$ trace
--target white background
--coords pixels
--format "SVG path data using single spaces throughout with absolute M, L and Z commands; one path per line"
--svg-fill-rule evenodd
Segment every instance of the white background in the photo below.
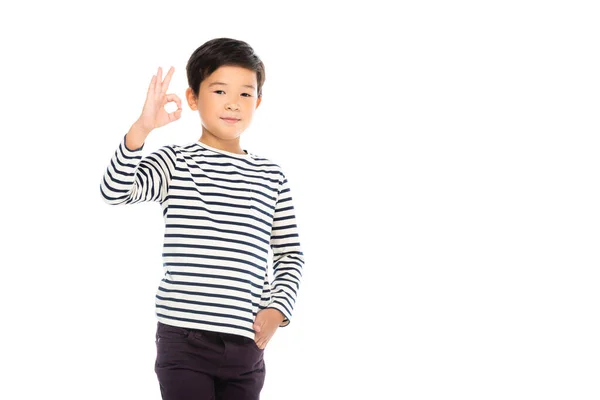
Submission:
M 196 48 L 215 36 L 247 40 L 266 64 L 264 99 L 242 141 L 243 148 L 277 162 L 286 170 L 292 190 L 307 265 L 292 324 L 278 331 L 266 350 L 267 377 L 261 399 L 600 399 L 599 248 L 599 14 L 590 1 L 416 2 L 405 3 L 379 2 L 203 2 L 36 2 L 4 4 L 0 10 L 2 146 L 1 159 L 2 251 L 1 321 L 2 397 L 8 399 L 161 399 L 154 370 L 155 342 L 154 294 L 162 273 L 161 253 L 163 222 L 158 203 L 111 207 L 102 201 L 98 185 L 113 153 L 142 108 L 149 82 L 158 67 L 176 67 L 170 90 L 184 100 L 182 119 L 150 134 L 143 155 L 167 144 L 182 144 L 200 138 L 200 116 L 185 104 L 185 63 Z

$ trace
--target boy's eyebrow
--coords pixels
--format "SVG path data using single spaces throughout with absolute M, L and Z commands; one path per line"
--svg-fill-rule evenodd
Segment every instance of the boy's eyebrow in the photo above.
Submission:
M 222 82 L 211 82 L 213 83 L 209 84 L 209 87 L 211 87 L 215 85 L 222 85 L 227 86 L 227 84 Z M 242 85 L 243 87 L 247 87 L 252 89 L 255 90 L 257 89 L 252 85 Z

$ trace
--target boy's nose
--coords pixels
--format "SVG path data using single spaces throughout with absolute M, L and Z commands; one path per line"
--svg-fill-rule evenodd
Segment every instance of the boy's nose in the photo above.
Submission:
M 235 111 L 239 110 L 239 105 L 231 103 L 230 103 L 226 105 L 226 109 L 230 110 L 234 110 Z

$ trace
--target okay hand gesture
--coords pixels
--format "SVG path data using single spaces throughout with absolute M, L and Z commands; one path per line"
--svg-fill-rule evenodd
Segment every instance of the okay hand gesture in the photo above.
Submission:
M 159 66 L 157 74 L 153 76 L 148 89 L 147 96 L 142 112 L 138 120 L 141 127 L 148 132 L 179 119 L 182 111 L 180 98 L 175 94 L 166 94 L 175 67 L 171 67 L 163 81 L 162 78 L 162 70 Z M 177 110 L 171 113 L 167 113 L 164 107 L 168 102 L 175 102 L 178 106 Z

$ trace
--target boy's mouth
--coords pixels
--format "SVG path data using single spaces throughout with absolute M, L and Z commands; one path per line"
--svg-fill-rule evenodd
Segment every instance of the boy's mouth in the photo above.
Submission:
M 220 118 L 223 120 L 228 123 L 236 123 L 241 120 L 234 118 Z

